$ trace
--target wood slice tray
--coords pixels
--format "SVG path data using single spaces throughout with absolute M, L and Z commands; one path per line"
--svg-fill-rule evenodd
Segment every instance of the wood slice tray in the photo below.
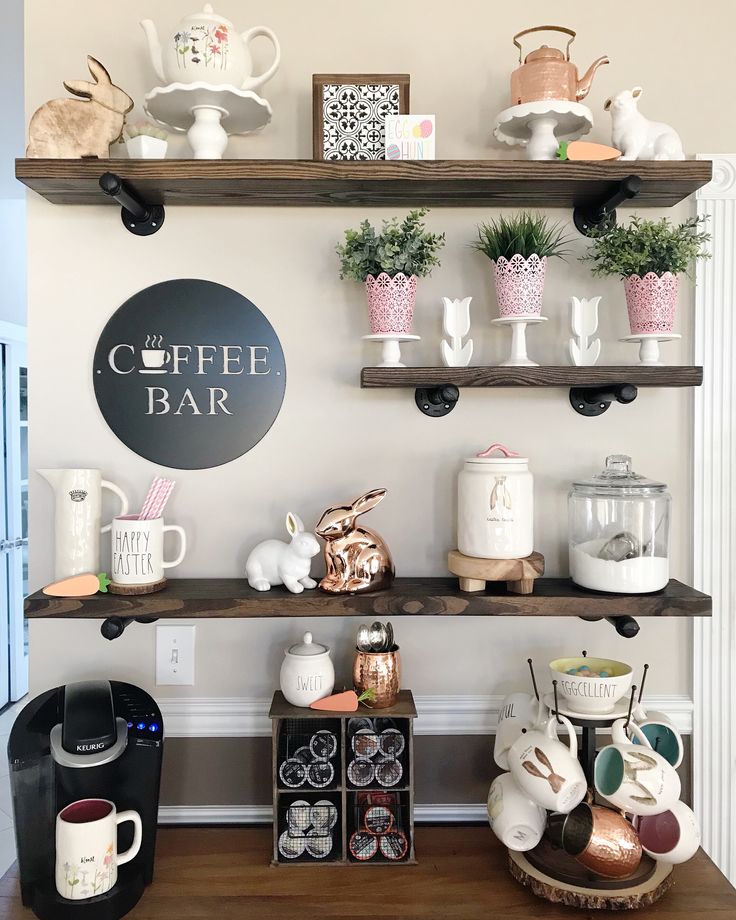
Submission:
M 537 848 L 527 853 L 509 851 L 509 867 L 512 876 L 536 895 L 551 902 L 579 908 L 619 910 L 638 909 L 655 903 L 667 892 L 673 883 L 672 866 L 656 862 L 645 854 L 636 872 L 626 879 L 609 879 L 596 876 L 570 856 L 544 839 Z
M 151 594 L 163 590 L 167 585 L 167 579 L 165 578 L 160 581 L 154 583 L 137 585 L 125 585 L 112 582 L 108 585 L 108 591 L 113 594 L 118 595 L 135 596 Z
M 534 552 L 527 557 L 516 559 L 485 559 L 467 556 L 454 549 L 448 553 L 448 567 L 451 573 L 459 576 L 460 591 L 471 592 L 485 591 L 487 581 L 505 581 L 509 592 L 525 595 L 533 593 L 535 580 L 544 574 L 545 562 L 542 554 Z

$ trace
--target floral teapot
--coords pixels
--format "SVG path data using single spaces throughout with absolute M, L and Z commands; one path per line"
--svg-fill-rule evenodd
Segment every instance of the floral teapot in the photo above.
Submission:
M 151 19 L 140 22 L 147 38 L 151 62 L 158 77 L 167 84 L 203 82 L 212 85 L 227 85 L 244 90 L 252 90 L 262 85 L 274 75 L 280 63 L 280 47 L 276 35 L 266 27 L 258 26 L 240 34 L 231 22 L 215 13 L 211 4 L 207 3 L 201 11 L 184 18 L 162 46 L 156 28 Z M 252 61 L 248 46 L 252 40 L 260 36 L 268 38 L 274 46 L 275 56 L 271 66 L 262 74 L 254 77 Z

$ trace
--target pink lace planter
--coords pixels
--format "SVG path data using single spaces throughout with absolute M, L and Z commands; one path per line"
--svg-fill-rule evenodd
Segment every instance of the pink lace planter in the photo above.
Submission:
M 406 277 L 402 272 L 391 278 L 387 273 L 383 272 L 376 277 L 368 275 L 365 284 L 368 303 L 371 334 L 410 334 L 416 297 L 418 279 L 416 275 Z
M 649 272 L 643 278 L 637 275 L 632 275 L 624 279 L 624 284 L 631 334 L 635 335 L 660 333 L 665 334 L 672 334 L 678 293 L 679 279 L 677 275 L 667 272 L 659 276 L 653 272 Z
M 527 259 L 516 253 L 509 261 L 504 256 L 493 262 L 499 313 L 500 317 L 527 316 L 537 316 L 541 315 L 547 258 L 533 254 Z

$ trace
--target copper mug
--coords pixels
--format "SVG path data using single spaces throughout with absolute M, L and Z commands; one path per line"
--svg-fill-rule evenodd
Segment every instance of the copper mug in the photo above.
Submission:
M 397 645 L 391 652 L 369 652 L 357 651 L 354 661 L 353 670 L 353 682 L 355 690 L 359 694 L 366 690 L 374 690 L 375 698 L 370 704 L 372 708 L 381 709 L 389 708 L 396 703 L 400 688 L 400 660 L 399 649 Z
M 638 868 L 642 855 L 642 845 L 633 827 L 620 812 L 583 802 L 568 814 L 553 814 L 548 818 L 547 837 L 589 870 L 605 878 L 627 878 Z

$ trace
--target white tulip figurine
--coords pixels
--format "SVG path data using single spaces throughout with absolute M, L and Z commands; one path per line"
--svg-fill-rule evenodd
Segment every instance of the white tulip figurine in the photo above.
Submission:
M 275 539 L 269 539 L 258 544 L 250 553 L 246 562 L 246 574 L 250 587 L 259 591 L 266 591 L 274 586 L 284 584 L 291 593 L 299 593 L 316 587 L 317 582 L 310 577 L 311 559 L 320 552 L 320 545 L 314 534 L 305 531 L 303 523 L 297 515 L 289 512 L 286 518 L 286 526 L 291 539 L 290 543 Z
M 591 340 L 598 327 L 598 307 L 602 297 L 598 296 L 590 299 L 571 297 L 571 326 L 575 337 L 569 339 L 568 344 L 570 357 L 574 366 L 594 366 L 600 355 L 601 344 L 600 339 Z
M 442 339 L 441 346 L 441 354 L 444 365 L 448 367 L 464 367 L 469 365 L 473 351 L 473 342 L 471 338 L 463 345 L 462 339 L 470 332 L 470 303 L 473 297 L 451 300 L 444 296 L 443 328 L 450 341 Z

